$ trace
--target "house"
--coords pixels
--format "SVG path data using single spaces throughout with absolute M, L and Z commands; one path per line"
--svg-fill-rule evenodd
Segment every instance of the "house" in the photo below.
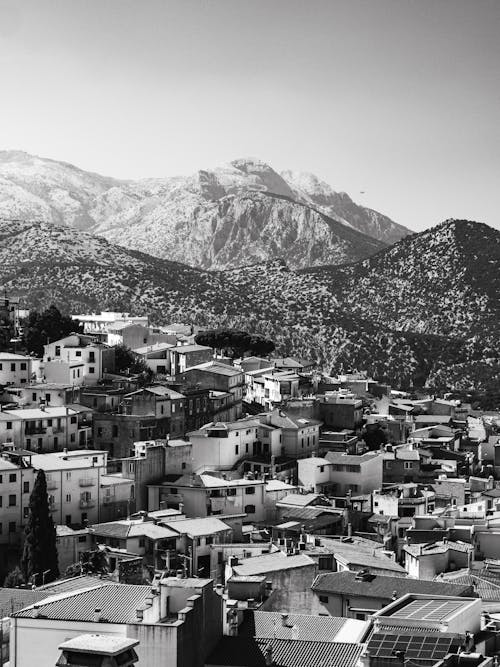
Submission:
M 15 447 L 37 452 L 49 452 L 60 451 L 64 448 L 70 449 L 85 448 L 92 443 L 92 409 L 85 406 L 73 404 L 55 407 L 41 405 L 36 407 L 20 409 L 4 410 L 0 412 L 0 442 L 7 443 L 14 443 Z
M 282 434 L 281 429 L 262 424 L 259 418 L 247 418 L 231 422 L 212 422 L 205 425 L 200 430 L 187 433 L 192 445 L 192 459 L 194 471 L 211 469 L 222 470 L 231 470 L 243 459 L 250 461 L 255 457 L 263 457 L 264 461 L 271 462 L 271 456 L 278 457 L 282 454 Z M 255 462 L 260 463 L 260 458 Z
M 155 346 L 158 344 L 167 344 L 171 346 L 177 345 L 177 335 L 164 333 L 157 329 L 152 328 L 139 323 L 133 323 L 122 321 L 117 321 L 107 326 L 107 334 L 105 342 L 111 346 L 122 345 L 134 351 L 144 346 Z
M 7 352 L 0 352 L 0 385 L 21 385 L 30 383 L 32 375 L 32 359 L 28 356 L 15 354 Z
M 243 576 L 265 575 L 267 581 L 272 583 L 273 594 L 262 608 L 269 611 L 281 611 L 285 609 L 292 609 L 298 612 L 302 610 L 306 611 L 309 597 L 309 589 L 317 573 L 317 563 L 311 558 L 303 553 L 277 551 L 277 552 L 241 559 L 231 557 L 226 568 L 226 582 L 232 575 Z
M 337 429 L 346 429 L 355 430 L 361 427 L 363 418 L 363 402 L 353 394 L 343 391 L 336 392 L 327 392 L 323 395 L 319 395 L 319 412 L 320 418 L 326 427 Z
M 311 587 L 314 594 L 311 613 L 319 614 L 326 613 L 335 617 L 343 617 L 364 620 L 372 614 L 388 605 L 394 600 L 408 593 L 466 597 L 475 597 L 473 585 L 461 585 L 385 575 L 374 575 L 369 569 L 360 572 L 342 571 L 318 574 Z
M 170 348 L 169 352 L 170 358 L 170 363 L 171 375 L 177 376 L 185 373 L 187 369 L 197 366 L 206 362 L 211 362 L 213 355 L 213 351 L 211 347 L 195 344 L 190 345 L 179 345 Z
M 105 449 L 110 453 L 111 457 L 122 458 L 130 456 L 133 449 L 134 442 L 164 439 L 168 437 L 176 438 L 184 434 L 184 410 L 185 400 L 184 396 L 166 386 L 160 385 L 153 385 L 122 396 L 118 411 L 110 413 L 96 412 L 94 416 L 93 435 L 95 446 Z
M 410 517 L 429 514 L 433 512 L 435 507 L 435 492 L 428 488 L 418 484 L 408 483 L 403 483 L 389 486 L 373 491 L 372 496 L 373 512 L 389 516 Z
M 314 363 L 308 360 L 294 357 L 286 357 L 284 358 L 275 358 L 271 359 L 271 363 L 277 370 L 291 372 L 300 373 L 307 372 L 311 371 L 314 366 Z
M 56 525 L 56 544 L 58 556 L 58 565 L 60 573 L 65 573 L 68 567 L 81 563 L 82 554 L 90 549 L 92 545 L 92 536 L 87 527 L 78 529 L 74 529 L 67 525 Z
M 445 539 L 428 544 L 409 545 L 403 546 L 403 551 L 405 559 L 405 567 L 409 576 L 421 579 L 426 579 L 431 580 L 441 573 L 451 570 L 470 567 L 473 557 L 474 548 L 471 544 L 449 541 Z
M 214 649 L 222 635 L 222 598 L 214 591 L 212 579 L 170 577 L 148 586 L 107 583 L 107 585 L 48 598 L 14 613 L 11 618 L 10 666 L 15 667 L 31 667 L 35 662 L 40 667 L 54 667 L 59 657 L 58 648 L 62 643 L 84 634 L 103 634 L 118 638 L 139 640 L 136 650 L 141 665 L 161 664 L 165 667 L 203 667 L 208 656 Z
M 383 457 L 380 452 L 369 452 L 359 455 L 355 455 L 336 452 L 327 452 L 324 459 L 328 464 L 318 464 L 316 475 L 323 475 L 328 471 L 329 479 L 323 488 L 328 488 L 330 495 L 343 496 L 349 494 L 366 494 L 382 486 L 383 474 Z M 326 465 L 322 474 L 321 472 L 322 465 Z M 304 464 L 299 460 L 299 467 Z M 307 462 L 303 465 L 307 466 Z
M 292 416 L 279 409 L 275 408 L 271 412 L 259 414 L 258 417 L 261 422 L 270 426 L 281 429 L 282 438 L 281 443 L 281 455 L 295 459 L 299 459 L 310 456 L 312 452 L 317 451 L 319 444 L 319 431 L 322 423 L 318 420 Z
M 42 405 L 46 407 L 59 407 L 71 404 L 80 404 L 80 387 L 71 384 L 57 383 L 31 383 L 26 386 L 17 386 L 9 387 L 5 392 L 8 397 L 8 400 L 16 403 L 21 407 L 38 407 Z
M 182 519 L 169 522 L 167 526 L 177 533 L 177 551 L 189 557 L 182 560 L 185 570 L 195 576 L 209 576 L 211 571 L 211 550 L 213 545 L 228 543 L 232 540 L 233 532 L 229 524 L 215 517 L 204 517 L 206 518 Z
M 86 314 L 72 315 L 72 319 L 75 320 L 83 325 L 83 330 L 85 334 L 106 336 L 108 332 L 118 325 L 118 323 L 126 325 L 134 324 L 144 327 L 148 327 L 148 316 L 133 316 L 126 312 L 103 311 L 99 314 Z
M 299 395 L 299 377 L 296 373 L 292 373 L 287 371 L 278 371 L 272 368 L 251 371 L 245 375 L 246 392 L 245 397 L 245 401 L 251 403 L 255 403 L 268 410 L 288 399 Z
M 148 504 L 150 511 L 162 507 L 182 507 L 188 517 L 201 517 L 223 515 L 246 515 L 248 521 L 263 521 L 265 516 L 265 482 L 261 480 L 247 479 L 229 479 L 213 474 L 199 474 L 185 475 L 172 480 L 148 485 L 149 499 Z
M 39 367 L 47 382 L 64 382 L 77 385 L 86 384 L 95 384 L 103 378 L 104 373 L 110 373 L 114 371 L 115 363 L 115 349 L 96 341 L 92 336 L 79 334 L 72 334 L 57 341 L 52 342 L 44 346 L 43 364 Z
M 49 500 L 49 509 L 55 524 L 62 525 L 82 525 L 98 522 L 103 514 L 111 518 L 126 515 L 130 503 L 134 496 L 134 489 L 132 480 L 116 479 L 107 474 L 107 452 L 96 450 L 78 450 L 47 454 L 31 455 L 25 458 L 35 470 L 41 469 L 45 470 Z
M 169 342 L 155 342 L 154 344 L 150 344 L 133 349 L 134 355 L 142 359 L 155 375 L 170 375 L 171 371 L 171 359 L 170 350 L 176 345 Z
M 383 483 L 389 484 L 402 482 L 419 482 L 421 468 L 419 451 L 411 445 L 406 445 L 396 446 L 386 445 L 382 454 L 383 460 Z
M 176 381 L 187 382 L 191 384 L 195 384 L 207 389 L 231 394 L 230 400 L 225 402 L 225 408 L 229 409 L 230 415 L 227 420 L 234 420 L 239 418 L 242 413 L 242 405 L 244 382 L 244 375 L 242 371 L 236 367 L 221 363 L 217 361 L 209 361 L 189 368 L 176 376 Z

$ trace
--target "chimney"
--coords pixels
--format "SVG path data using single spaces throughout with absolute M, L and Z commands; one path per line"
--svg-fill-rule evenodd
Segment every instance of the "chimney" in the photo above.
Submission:
M 265 663 L 266 667 L 272 667 L 276 664 L 275 663 L 273 659 L 273 652 L 272 643 L 271 645 L 270 641 L 266 647 L 264 656 L 265 658 Z
M 288 619 L 289 617 L 288 613 L 284 612 L 281 614 L 282 626 L 285 627 L 291 627 L 289 624 Z
M 179 503 L 178 508 L 180 513 L 183 514 L 184 506 L 184 504 L 183 503 Z
M 348 538 L 352 538 L 352 523 L 349 522 L 347 526 L 347 534 Z
M 183 570 L 181 569 L 177 569 L 176 572 L 176 578 L 179 579 L 183 579 Z
M 93 622 L 97 623 L 101 621 L 102 617 L 101 609 L 99 608 L 95 608 L 93 616 Z

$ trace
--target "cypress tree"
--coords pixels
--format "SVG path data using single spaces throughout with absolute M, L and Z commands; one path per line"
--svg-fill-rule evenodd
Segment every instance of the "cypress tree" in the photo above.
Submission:
M 39 470 L 35 482 L 29 501 L 29 514 L 25 529 L 25 537 L 21 565 L 21 569 L 26 582 L 32 581 L 37 585 L 55 580 L 59 576 L 58 557 L 56 543 L 56 529 L 49 510 L 46 476 L 43 470 Z

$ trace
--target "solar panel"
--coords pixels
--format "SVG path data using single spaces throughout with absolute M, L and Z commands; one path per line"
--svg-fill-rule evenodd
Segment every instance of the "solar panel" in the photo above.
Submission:
M 408 604 L 392 613 L 390 617 L 412 619 L 441 621 L 463 606 L 463 602 L 455 601 L 429 600 L 413 600 Z
M 449 653 L 456 653 L 462 644 L 462 640 L 460 637 L 440 634 L 428 636 L 429 635 L 403 635 L 384 633 L 374 633 L 368 643 L 367 647 L 370 655 L 374 657 L 392 657 L 399 651 L 403 652 L 406 658 L 411 659 L 430 660 L 434 661 L 443 658 Z

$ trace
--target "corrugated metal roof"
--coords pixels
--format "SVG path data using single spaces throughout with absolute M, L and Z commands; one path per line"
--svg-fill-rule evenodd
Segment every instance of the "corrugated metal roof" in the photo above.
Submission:
M 40 617 L 56 620 L 77 621 L 93 621 L 95 609 L 101 609 L 102 622 L 119 623 L 137 623 L 136 610 L 144 606 L 146 598 L 151 595 L 151 586 L 146 586 L 119 584 L 109 584 L 84 591 L 80 591 L 55 596 L 38 603 L 38 613 Z M 36 611 L 32 606 L 17 612 L 14 617 L 35 618 Z
M 245 619 L 239 630 L 240 636 L 249 636 L 260 638 L 294 639 L 294 637 L 301 640 L 313 641 L 334 642 L 337 634 L 347 622 L 347 618 L 328 616 L 323 616 L 289 613 L 284 619 L 282 613 L 267 611 L 259 611 L 249 610 L 245 615 Z

